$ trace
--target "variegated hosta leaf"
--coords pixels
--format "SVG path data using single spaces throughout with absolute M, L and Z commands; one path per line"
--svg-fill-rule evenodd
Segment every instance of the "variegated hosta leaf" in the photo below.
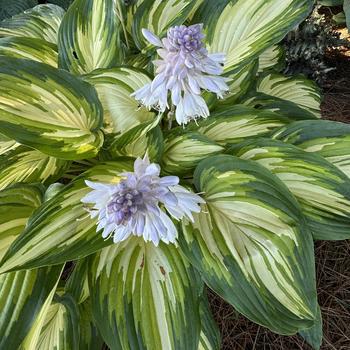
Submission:
M 203 135 L 196 132 L 184 132 L 183 127 L 175 129 L 165 137 L 165 148 L 162 160 L 162 169 L 170 174 L 179 175 L 187 175 L 193 171 L 200 161 L 208 157 L 208 156 L 218 154 L 223 152 L 224 148 L 215 142 Z
M 1 260 L 11 244 L 22 231 L 24 228 L 29 218 L 35 209 L 39 207 L 42 201 L 43 193 L 43 187 L 36 185 L 21 185 L 23 184 L 10 187 L 4 190 L 0 191 L 0 260 Z
M 99 68 L 109 68 L 120 64 L 123 55 L 120 39 L 120 23 L 116 13 L 117 0 L 75 0 L 68 10 L 62 22 L 59 33 L 59 39 L 58 43 L 59 49 L 59 67 L 76 74 L 85 74 Z
M 50 42 L 56 44 L 57 42 L 58 31 L 65 12 L 61 7 L 51 4 L 42 4 L 35 7 L 4 21 L 0 22 L 0 36 L 13 36 L 39 38 Z
M 49 200 L 59 192 L 65 188 L 65 185 L 61 183 L 54 183 L 50 185 L 49 185 L 46 190 L 44 195 L 44 199 L 43 201 L 45 202 Z
M 129 67 L 122 67 L 107 70 L 98 70 L 86 76 L 85 79 L 96 88 L 104 109 L 104 117 L 107 131 L 112 132 L 119 132 L 123 133 L 141 123 L 149 121 L 153 121 L 156 117 L 154 113 L 149 111 L 144 107 L 140 107 L 138 103 L 131 95 L 135 91 L 152 81 L 143 71 Z
M 226 76 L 231 80 L 228 81 L 229 91 L 224 97 L 224 99 L 220 100 L 217 99 L 216 95 L 210 93 L 210 99 L 208 103 L 212 110 L 213 109 L 217 110 L 223 107 L 230 106 L 237 104 L 244 98 L 247 93 L 249 93 L 251 88 L 255 88 L 255 84 L 258 65 L 256 61 L 254 61 L 242 67 L 242 69 L 235 73 L 229 74 Z M 215 106 L 211 107 L 211 104 Z
M 158 125 L 162 115 L 160 114 L 152 121 L 142 123 L 124 133 L 120 136 L 115 138 L 108 150 L 109 153 L 112 159 L 122 156 L 138 157 L 142 157 L 147 153 L 150 159 L 158 162 L 162 156 L 164 147 L 163 142 L 163 134 L 161 129 Z
M 69 167 L 71 163 L 70 161 L 54 158 L 37 151 L 24 146 L 20 146 L 13 150 L 8 152 L 3 155 L 0 155 L 0 190 L 1 190 L 12 184 L 19 182 L 26 183 L 33 183 L 40 182 L 45 184 L 49 184 L 60 178 L 60 177 Z
M 9 138 L 4 135 L 0 134 L 0 156 L 20 146 L 16 141 Z
M 315 152 L 321 155 L 340 169 L 350 178 L 350 124 L 324 120 L 311 121 L 300 121 L 292 123 L 285 127 L 275 132 L 273 137 L 288 143 L 291 143 L 308 152 Z
M 36 350 L 37 345 L 41 331 L 43 325 L 48 311 L 51 305 L 53 299 L 57 290 L 58 283 L 60 282 L 58 278 L 56 285 L 54 285 L 52 289 L 46 298 L 39 311 L 30 329 L 21 345 L 20 350 Z
M 300 120 L 319 119 L 314 113 L 306 109 L 291 101 L 268 95 L 261 93 L 257 93 L 253 96 L 249 97 L 241 103 L 247 106 L 252 107 L 261 110 L 270 111 L 274 112 L 291 120 Z
M 305 152 L 297 147 L 278 141 L 267 139 L 260 139 L 237 146 L 236 155 L 243 159 L 250 159 L 255 161 L 266 167 L 283 181 L 298 200 L 306 217 L 315 239 L 334 240 L 345 239 L 350 238 L 350 194 L 349 190 L 350 186 L 350 179 L 336 167 L 317 154 Z
M 147 69 L 148 66 L 153 64 L 150 57 L 142 53 L 138 53 L 136 54 L 127 56 L 125 60 L 125 64 L 128 66 L 140 69 Z
M 138 6 L 134 16 L 133 15 L 132 33 L 136 44 L 140 50 L 149 44 L 148 43 L 142 34 L 142 29 L 144 28 L 149 30 L 158 36 L 163 37 L 166 33 L 167 29 L 173 26 L 182 24 L 190 13 L 196 2 L 192 0 L 169 0 L 165 1 L 161 0 L 145 0 Z
M 25 338 L 50 293 L 57 283 L 59 279 L 62 270 L 62 266 L 56 266 L 52 267 L 42 267 L 44 268 L 16 272 L 0 275 L 0 303 L 1 307 L 0 328 L 0 349 L 20 349 L 20 345 Z
M 193 19 L 198 10 L 205 0 L 195 0 L 194 3 L 195 3 L 191 11 L 187 17 L 188 21 L 191 21 L 193 24 Z
M 88 277 L 88 259 L 81 259 L 76 262 L 73 271 L 69 277 L 65 285 L 65 292 L 73 296 L 73 297 L 78 304 L 82 304 L 89 298 Z
M 9 137 L 21 143 L 39 150 L 46 154 L 66 159 L 75 159 L 90 158 L 96 155 L 103 142 L 103 134 L 99 129 L 102 125 L 102 107 L 92 86 L 68 73 L 38 62 L 7 57 L 0 57 L 0 110 L 1 114 L 0 127 L 0 132 Z
M 293 334 L 300 330 L 312 326 L 315 318 L 317 302 L 316 297 L 314 256 L 312 236 L 308 229 L 300 208 L 292 195 L 279 179 L 262 166 L 254 162 L 237 158 L 229 155 L 210 157 L 200 163 L 195 172 L 194 177 L 197 190 L 204 193 L 204 197 L 207 203 L 200 214 L 195 214 L 195 224 L 183 222 L 183 237 L 181 244 L 187 257 L 201 272 L 203 278 L 209 287 L 229 302 L 241 313 L 255 322 L 282 334 Z
M 205 135 L 205 136 L 221 145 L 224 145 L 230 143 L 237 143 L 242 141 L 248 137 L 252 137 L 264 135 L 288 123 L 288 119 L 284 118 L 273 112 L 267 111 L 261 111 L 243 106 L 238 105 L 230 107 L 223 108 L 215 112 L 213 112 L 209 118 L 198 122 L 198 125 L 193 125 L 191 129 Z
M 278 45 L 273 45 L 264 51 L 259 57 L 259 65 L 258 72 L 260 73 L 267 70 L 273 69 L 280 70 L 284 63 L 284 51 L 282 47 Z
M 0 38 L 0 55 L 5 56 L 28 59 L 36 61 L 50 65 L 57 68 L 58 60 L 58 54 L 56 45 L 47 41 L 41 39 L 28 37 L 13 37 L 12 36 L 8 37 Z
M 203 22 L 205 26 L 209 52 L 215 53 L 217 52 L 226 54 L 225 70 L 227 72 L 240 69 L 250 61 L 256 58 L 272 45 L 280 41 L 295 25 L 303 20 L 309 13 L 313 5 L 313 0 L 242 0 L 230 1 L 226 0 L 216 1 L 206 0 L 195 17 L 195 22 Z
M 65 9 L 69 9 L 68 8 L 74 0 L 50 0 L 47 2 L 55 4 Z
M 350 1 L 348 0 L 344 0 L 343 5 L 344 15 L 345 13 L 346 24 L 349 32 L 350 28 Z
M 299 332 L 299 333 L 314 350 L 320 350 L 323 338 L 322 319 L 321 311 L 319 307 L 318 309 L 317 316 L 314 325 L 310 328 Z
M 318 0 L 317 3 L 323 6 L 341 6 L 343 4 L 344 0 Z
M 179 248 L 172 244 L 167 245 L 162 243 L 157 247 L 151 243 L 147 243 L 141 238 L 133 237 L 121 243 L 104 249 L 93 259 L 89 281 L 94 319 L 105 341 L 111 349 L 145 349 L 190 350 L 197 349 L 199 339 L 200 327 L 198 297 L 199 291 L 192 285 L 195 278 L 193 269 L 182 254 Z
M 10 247 L 0 266 L 0 274 L 12 270 L 28 269 L 41 266 L 56 264 L 79 259 L 91 254 L 112 243 L 112 240 L 104 240 L 99 232 L 96 232 L 96 220 L 91 219 L 81 200 L 91 189 L 84 183 L 85 178 L 91 181 L 104 183 L 118 182 L 120 178 L 119 174 L 134 169 L 132 160 L 122 158 L 118 161 L 99 164 L 82 175 L 41 206 L 31 218 L 25 230 Z
M 290 101 L 296 104 L 300 107 L 314 114 L 317 118 L 321 118 L 320 105 L 321 100 L 320 95 L 320 91 L 316 84 L 310 80 L 300 77 L 288 77 L 278 74 L 269 74 L 262 77 L 258 83 L 257 88 L 258 92 L 278 98 L 283 100 Z
M 30 350 L 54 350 L 59 349 L 70 350 L 74 350 L 78 349 L 79 343 L 79 312 L 77 304 L 70 295 L 64 295 L 61 297 L 56 294 L 53 299 L 51 305 L 47 308 L 45 316 L 43 318 L 43 322 L 38 324 L 40 328 L 40 332 L 34 347 L 32 342 Z
M 217 325 L 211 313 L 210 307 L 207 298 L 206 293 L 205 292 L 201 300 L 200 309 L 201 324 L 202 326 L 200 336 L 200 340 L 198 350 L 221 350 L 221 342 L 219 330 Z
M 126 28 L 129 34 L 132 30 L 133 19 L 138 7 L 142 4 L 144 0 L 129 0 L 127 1 L 127 5 L 126 12 L 127 10 L 126 19 L 127 19 Z
M 80 324 L 80 331 L 79 350 L 98 350 L 103 349 L 102 347 L 104 342 L 93 320 L 91 298 L 89 298 L 82 303 L 83 304 L 78 305 L 80 318 L 79 322 Z
M 14 1 L 4 0 L 0 0 L 0 20 L 5 20 L 3 19 L 9 18 L 17 14 L 35 6 L 39 3 L 37 0 L 18 0 Z

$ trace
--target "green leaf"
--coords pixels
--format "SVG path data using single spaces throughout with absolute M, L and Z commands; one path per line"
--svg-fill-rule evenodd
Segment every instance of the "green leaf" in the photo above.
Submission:
M 16 141 L 9 138 L 4 135 L 0 134 L 0 156 L 20 146 Z
M 46 299 L 42 305 L 30 329 L 21 345 L 20 350 L 37 350 L 37 345 L 41 330 L 45 320 L 46 316 L 56 292 L 59 282 L 59 278 L 56 284 L 48 295 Z
M 158 125 L 163 115 L 159 114 L 157 118 L 152 121 L 142 123 L 125 132 L 120 137 L 115 137 L 108 150 L 109 153 L 112 159 L 122 156 L 138 157 L 142 157 L 147 153 L 151 160 L 159 161 L 162 156 L 164 147 L 163 142 L 163 136 L 161 128 Z
M 332 163 L 345 173 L 350 178 L 350 125 L 345 123 L 323 120 L 311 121 L 300 121 L 292 123 L 275 132 L 273 138 L 281 140 L 285 142 L 293 144 L 308 152 L 315 152 L 321 155 L 328 161 Z
M 205 292 L 201 300 L 200 308 L 200 312 L 201 322 L 202 328 L 200 336 L 200 341 L 199 345 L 198 350 L 221 350 L 221 344 L 220 333 L 217 325 L 212 315 L 206 294 Z
M 276 97 L 264 94 L 265 93 L 256 93 L 252 96 L 249 96 L 246 100 L 242 102 L 245 106 L 256 108 L 260 110 L 271 111 L 277 113 L 281 116 L 287 118 L 292 121 L 299 120 L 318 119 L 318 117 L 312 112 L 306 109 L 291 101 L 286 100 Z
M 207 36 L 206 41 L 210 53 L 226 53 L 225 72 L 238 70 L 245 65 L 257 57 L 274 44 L 279 42 L 284 36 L 308 15 L 313 6 L 313 0 L 238 0 L 234 1 L 222 0 L 214 2 L 208 0 L 203 3 L 193 21 L 199 23 L 204 23 Z
M 349 225 L 350 227 L 350 179 L 336 167 L 317 154 L 305 152 L 297 147 L 278 141 L 267 139 L 260 139 L 237 146 L 236 155 L 243 159 L 248 159 L 253 160 L 264 166 L 281 179 L 298 200 L 304 214 L 307 218 L 308 224 L 311 229 L 315 239 L 334 240 L 338 240 L 350 238 Z
M 48 156 L 36 150 L 34 150 L 24 146 L 21 146 L 0 156 L 0 190 L 1 190 L 12 184 L 19 182 L 26 183 L 33 183 L 40 182 L 46 184 L 50 184 L 61 177 L 61 176 L 69 167 L 72 162 Z
M 89 298 L 78 306 L 80 315 L 80 335 L 79 350 L 98 350 L 102 349 L 103 343 L 104 343 L 102 338 L 94 323 L 93 318 L 92 312 L 91 299 Z
M 228 106 L 230 107 L 241 102 L 243 99 L 251 90 L 253 87 L 255 90 L 255 84 L 258 65 L 256 61 L 254 61 L 249 64 L 245 65 L 242 69 L 235 73 L 229 74 L 225 76 L 231 80 L 227 82 L 229 89 L 229 93 L 225 94 L 223 100 L 218 100 L 215 94 L 210 94 L 210 98 L 208 102 L 209 106 L 213 105 L 212 109 L 219 110 Z
M 346 24 L 349 32 L 350 30 L 350 0 L 344 0 L 343 5 L 343 9 L 345 14 L 346 20 Z
M 10 187 L 4 190 L 0 191 L 0 260 L 1 260 L 11 244 L 22 231 L 24 228 L 29 218 L 35 209 L 39 207 L 42 201 L 43 193 L 43 189 L 41 186 L 33 185 L 21 185 L 23 184 Z
M 192 125 L 190 129 L 198 132 L 221 145 L 224 145 L 228 143 L 237 143 L 242 141 L 248 137 L 252 137 L 265 135 L 278 128 L 288 123 L 288 119 L 284 118 L 273 112 L 267 111 L 259 111 L 255 109 L 239 105 L 234 106 L 228 106 L 212 113 L 208 119 L 200 120 L 197 125 Z
M 194 266 L 199 269 L 206 284 L 213 290 L 234 306 L 236 310 L 255 322 L 281 334 L 293 334 L 300 330 L 312 326 L 315 318 L 317 301 L 316 296 L 314 255 L 312 236 L 308 229 L 300 208 L 292 195 L 281 181 L 262 166 L 254 162 L 237 158 L 229 155 L 210 157 L 200 163 L 193 175 L 198 192 L 203 192 L 206 202 L 200 214 L 195 214 L 195 223 L 183 222 L 183 239 L 179 241 L 186 255 Z
M 125 59 L 125 65 L 127 66 L 136 68 L 141 69 L 146 69 L 152 64 L 151 61 L 151 57 L 139 52 L 136 54 L 127 56 Z
M 0 111 L 1 115 L 0 126 L 0 132 L 9 137 L 28 146 L 35 148 L 46 154 L 66 159 L 75 159 L 90 158 L 96 155 L 103 142 L 103 134 L 99 129 L 102 125 L 102 107 L 92 86 L 68 73 L 38 62 L 7 57 L 0 57 Z
M 51 304 L 48 308 L 42 324 L 39 336 L 34 350 L 54 350 L 58 349 L 73 350 L 77 349 L 79 345 L 79 310 L 74 300 L 71 296 L 66 294 L 61 297 L 56 294 Z
M 48 201 L 50 199 L 54 196 L 65 187 L 64 184 L 60 183 L 54 183 L 49 186 L 48 185 L 46 192 L 45 190 L 44 198 L 44 202 Z
M 193 288 L 194 272 L 177 246 L 171 244 L 167 245 L 162 243 L 157 247 L 151 243 L 147 243 L 141 238 L 133 237 L 117 245 L 114 245 L 103 250 L 93 259 L 89 281 L 94 319 L 105 341 L 111 349 L 143 349 L 192 350 L 198 347 L 200 328 L 198 296 L 197 287 Z
M 4 20 L 5 19 L 13 16 L 28 9 L 37 5 L 38 4 L 37 0 L 18 0 L 9 2 L 8 0 L 0 0 L 0 20 Z
M 165 1 L 161 0 L 145 0 L 138 6 L 133 18 L 132 29 L 133 37 L 137 46 L 141 50 L 149 44 L 142 34 L 142 29 L 144 28 L 149 30 L 161 38 L 166 35 L 166 31 L 173 26 L 180 25 L 185 22 L 186 19 L 195 5 L 196 1 L 186 0 L 169 0 Z
M 320 5 L 325 6 L 340 6 L 342 5 L 344 0 L 319 0 L 317 1 Z
M 5 56 L 17 58 L 29 59 L 50 65 L 57 68 L 58 61 L 58 57 L 57 46 L 54 44 L 41 39 L 28 37 L 6 37 L 0 39 L 0 55 Z
M 332 16 L 332 21 L 338 26 L 346 24 L 347 20 L 345 13 L 346 12 L 341 12 Z
M 317 317 L 315 321 L 315 324 L 310 328 L 299 332 L 299 333 L 306 341 L 309 345 L 313 347 L 314 350 L 320 350 L 320 348 L 322 344 L 323 333 L 322 326 L 322 317 L 320 308 L 318 308 Z
M 56 285 L 62 270 L 62 266 L 56 267 L 46 267 L 38 269 L 9 273 L 0 275 L 0 304 L 1 308 L 0 327 L 0 349 L 19 349 L 19 346 L 25 338 L 40 311 L 40 310 L 49 294 Z
M 193 172 L 193 171 L 200 161 L 211 155 L 215 155 L 223 152 L 224 148 L 218 144 L 212 141 L 207 137 L 196 132 L 184 132 L 183 127 L 175 129 L 165 137 L 164 144 L 165 149 L 162 161 L 162 169 L 169 174 L 178 175 L 187 175 Z
M 156 118 L 155 113 L 149 111 L 144 107 L 139 108 L 138 102 L 130 94 L 152 81 L 145 72 L 131 67 L 120 67 L 107 70 L 98 70 L 86 76 L 85 79 L 96 88 L 104 109 L 104 115 L 107 132 L 119 132 L 123 133 L 144 122 L 152 121 Z
M 258 68 L 259 73 L 269 70 L 273 69 L 278 71 L 282 68 L 285 63 L 284 51 L 282 47 L 278 45 L 273 45 L 264 51 L 259 57 L 259 70 Z
M 96 231 L 96 219 L 91 219 L 81 200 L 91 189 L 85 185 L 84 180 L 106 183 L 116 183 L 120 178 L 120 173 L 132 170 L 133 162 L 128 159 L 121 159 L 115 162 L 100 164 L 89 170 L 66 187 L 40 207 L 31 218 L 25 230 L 10 247 L 0 266 L 0 273 L 16 270 L 27 269 L 43 266 L 58 264 L 79 259 L 91 254 L 112 243 L 112 240 L 105 241 L 100 233 Z
M 2 336 L 0 340 L 0 349 L 17 349 L 29 330 L 47 294 L 55 281 L 54 279 L 58 280 L 59 274 L 56 268 L 52 269 L 44 268 L 43 269 L 5 274 L 0 275 L 0 304 L 2 312 L 0 319 L 0 331 Z M 41 204 L 43 193 L 43 187 L 34 185 L 16 185 L 0 191 L 0 260 L 4 256 L 10 245 L 23 230 L 29 218 L 37 207 Z
M 89 298 L 88 277 L 88 259 L 81 259 L 76 262 L 72 273 L 67 281 L 65 285 L 65 293 L 72 295 L 73 297 L 79 305 L 85 302 Z
M 35 7 L 4 21 L 0 22 L 0 36 L 9 36 L 39 38 L 55 44 L 57 43 L 58 30 L 65 12 L 63 9 L 58 6 L 51 4 L 37 5 Z
M 73 1 L 74 0 L 50 0 L 47 2 L 52 3 L 61 7 L 67 10 L 69 6 L 70 6 Z
M 278 74 L 269 74 L 264 76 L 259 80 L 257 88 L 258 92 L 284 100 L 293 102 L 300 107 L 314 114 L 317 118 L 321 118 L 320 103 L 321 102 L 320 95 L 320 90 L 314 82 L 301 77 L 288 77 Z
M 116 13 L 117 0 L 75 0 L 68 10 L 63 20 L 60 28 L 58 45 L 59 49 L 59 67 L 67 70 L 75 74 L 84 74 L 89 73 L 98 68 L 110 68 L 122 62 L 123 54 L 120 39 L 120 23 Z
M 202 5 L 205 0 L 195 0 L 194 3 L 195 3 L 192 9 L 187 18 L 188 21 L 192 21 L 190 22 L 193 23 L 193 18 L 201 5 Z

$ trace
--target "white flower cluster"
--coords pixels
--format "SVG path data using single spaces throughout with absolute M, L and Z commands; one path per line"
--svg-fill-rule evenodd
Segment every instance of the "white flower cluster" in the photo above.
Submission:
M 161 40 L 155 35 L 149 31 L 144 29 L 143 34 L 150 43 L 161 48 L 156 51 L 162 59 L 153 62 L 157 67 L 156 71 L 157 75 L 153 81 L 132 94 L 137 100 L 148 108 L 155 108 L 162 112 L 169 108 L 168 97 L 170 93 L 172 107 L 176 107 L 175 115 L 177 122 L 181 125 L 186 124 L 190 121 L 201 117 L 205 118 L 209 116 L 209 110 L 207 105 L 201 94 L 202 90 L 210 91 L 217 94 L 218 98 L 223 98 L 223 94 L 229 90 L 227 83 L 227 79 L 219 76 L 223 73 L 224 54 L 208 54 L 203 41 L 202 24 L 198 24 L 187 27 L 183 25 L 173 27 L 168 30 L 167 37 Z
M 200 212 L 199 203 L 204 203 L 202 198 L 179 185 L 179 178 L 175 176 L 160 177 L 160 167 L 156 164 L 150 163 L 147 156 L 143 159 L 138 158 L 135 162 L 133 172 L 119 174 L 125 179 L 116 184 L 97 183 L 86 181 L 87 185 L 93 190 L 80 201 L 86 204 L 94 204 L 89 211 L 92 218 L 98 217 L 97 231 L 104 229 L 101 235 L 105 238 L 112 236 L 115 243 L 128 239 L 131 235 L 142 236 L 147 241 L 151 241 L 157 246 L 161 240 L 167 243 L 174 243 L 177 236 L 177 231 L 171 217 L 176 220 L 180 220 L 185 217 L 193 221 L 192 212 Z

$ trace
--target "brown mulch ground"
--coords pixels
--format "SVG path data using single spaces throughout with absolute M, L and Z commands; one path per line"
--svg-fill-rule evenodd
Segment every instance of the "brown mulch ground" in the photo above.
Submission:
M 316 254 L 318 296 L 323 318 L 324 339 L 321 350 L 350 350 L 350 240 L 339 242 L 317 242 L 315 246 Z M 242 316 L 238 315 L 233 308 L 213 293 L 210 293 L 210 302 L 214 317 L 219 326 L 222 338 L 222 350 L 310 350 L 311 348 L 298 336 L 289 337 L 281 336 L 253 323 Z M 323 88 L 324 96 L 322 106 L 323 118 L 350 123 L 350 51 L 342 50 L 329 55 L 329 63 L 337 68 L 329 74 L 329 78 Z
M 350 50 L 345 48 L 341 50 L 333 52 L 328 58 L 329 64 L 337 69 L 329 73 L 328 79 L 323 88 L 324 96 L 323 94 L 322 113 L 324 118 L 334 120 L 350 123 Z M 350 41 L 350 37 L 345 29 L 340 31 L 343 38 L 348 38 Z

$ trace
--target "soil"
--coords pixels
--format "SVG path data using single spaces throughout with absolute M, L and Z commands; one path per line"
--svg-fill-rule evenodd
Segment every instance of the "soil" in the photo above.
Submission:
M 335 67 L 336 69 L 330 72 L 326 83 L 323 87 L 323 101 L 321 106 L 322 110 L 322 114 L 325 119 L 328 119 L 350 123 L 350 50 L 344 48 L 340 50 L 330 53 L 328 59 L 330 65 Z M 344 29 L 340 32 L 344 33 Z M 341 36 L 345 37 L 345 33 Z
M 323 319 L 323 327 L 324 335 L 321 350 L 350 350 L 350 240 L 344 241 L 328 242 L 320 241 L 315 243 L 318 297 Z M 312 350 L 300 336 L 281 336 L 253 323 L 237 313 L 232 307 L 212 292 L 209 292 L 209 298 L 214 317 L 219 326 L 222 338 L 222 350 Z M 329 53 L 327 58 L 329 65 L 337 68 L 330 73 L 326 82 L 322 87 L 323 93 L 323 101 L 321 106 L 323 118 L 350 123 L 350 50 L 343 48 Z M 349 37 L 346 29 L 340 30 L 342 37 Z

